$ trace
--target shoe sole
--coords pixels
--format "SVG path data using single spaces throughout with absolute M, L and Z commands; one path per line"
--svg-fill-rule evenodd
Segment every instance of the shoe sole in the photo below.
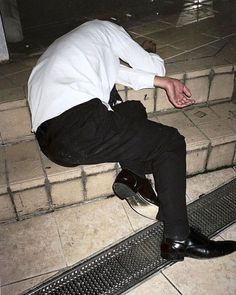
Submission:
M 122 200 L 126 199 L 130 197 L 134 197 L 136 195 L 134 191 L 133 191 L 126 185 L 122 183 L 114 183 L 112 188 L 113 188 L 114 193 Z
M 194 259 L 199 260 L 207 260 L 216 258 L 223 257 L 232 253 L 231 251 L 231 253 L 227 253 L 211 256 L 205 257 L 201 257 L 193 254 L 189 254 L 185 253 L 186 254 L 169 253 L 161 253 L 161 257 L 166 260 L 175 262 L 179 261 L 183 261 L 185 257 Z
M 126 200 L 131 208 L 137 213 L 142 216 L 152 220 L 157 220 L 157 216 L 159 209 L 159 207 L 149 202 L 145 199 L 138 193 L 136 193 L 126 185 L 122 183 L 114 183 L 112 188 L 115 194 L 116 195 L 122 200 Z
M 180 261 L 184 261 L 184 257 L 183 255 L 179 255 L 175 253 L 170 253 L 172 254 L 168 253 L 169 254 L 165 253 L 161 253 L 161 257 L 166 260 L 176 262 Z

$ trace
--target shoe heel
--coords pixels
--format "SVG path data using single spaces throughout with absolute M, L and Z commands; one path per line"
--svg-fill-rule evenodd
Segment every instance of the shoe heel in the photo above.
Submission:
M 184 255 L 181 253 L 172 252 L 168 253 L 163 253 L 162 251 L 161 256 L 162 258 L 170 261 L 183 261 L 184 259 Z

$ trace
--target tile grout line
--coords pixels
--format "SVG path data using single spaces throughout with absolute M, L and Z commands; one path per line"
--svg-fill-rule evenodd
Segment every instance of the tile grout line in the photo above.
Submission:
M 9 109 L 0 109 L 0 112 L 6 112 L 7 111 L 19 109 L 26 108 L 28 109 L 28 106 L 27 106 L 21 105 L 23 106 L 19 106 Z M 15 101 L 23 101 L 23 98 L 22 100 L 20 99 Z M 2 105 L 4 103 L 3 101 Z
M 157 103 L 158 105 L 157 97 L 158 99 L 157 92 L 157 87 L 155 87 L 154 90 L 153 98 L 154 102 L 154 112 L 152 113 L 155 113 L 157 109 Z
M 55 215 L 55 214 L 52 216 L 56 225 L 58 235 L 60 242 L 61 250 L 63 254 L 64 260 L 67 268 L 68 266 L 69 268 L 69 261 L 67 260 L 67 256 L 65 254 L 64 248 L 62 242 L 62 240 L 59 229 L 59 225 L 57 221 L 57 219 Z
M 71 204 L 66 205 L 58 206 L 50 210 L 45 211 L 41 211 L 36 213 L 35 212 L 27 214 L 21 216 L 19 220 L 13 219 L 4 220 L 0 220 L 0 225 L 16 223 L 16 222 L 30 219 L 34 217 L 42 216 L 63 210 L 64 209 L 72 208 L 76 208 L 82 206 L 92 203 L 98 202 L 102 200 L 105 200 L 114 196 L 112 195 L 109 196 L 103 197 L 98 197 L 94 199 Z M 43 186 L 42 186 L 40 187 L 45 187 Z M 20 192 L 19 190 L 18 192 Z
M 207 148 L 207 153 L 206 160 L 204 168 L 204 171 L 207 171 L 207 166 L 211 151 L 212 151 L 212 146 L 210 138 L 200 129 L 198 125 L 194 123 L 194 122 L 191 118 L 187 116 L 188 115 L 184 112 L 185 115 L 193 124 L 199 131 L 209 142 Z
M 3 101 L 1 102 L 0 100 L 0 110 L 1 112 L 4 111 L 14 110 L 20 108 L 27 107 L 26 103 L 26 99 L 24 98 L 19 98 L 15 100 Z
M 224 237 L 223 238 L 224 232 L 229 231 L 231 231 L 231 228 L 235 226 L 236 224 L 236 223 L 234 223 L 232 224 L 227 227 L 222 231 L 219 232 L 218 236 L 224 240 L 228 240 L 228 238 Z
M 5 74 L 3 77 L 8 79 L 8 77 L 11 78 L 13 75 L 23 73 L 21 72 L 25 72 L 32 71 L 32 69 L 30 66 L 29 68 L 23 69 L 9 74 Z M 17 86 L 13 84 L 14 86 L 18 87 L 20 86 Z M 10 79 L 11 82 L 12 84 L 12 82 Z
M 209 84 L 208 85 L 208 89 L 206 103 L 209 103 L 210 99 L 210 95 L 213 79 L 214 81 L 215 71 L 212 69 L 211 69 L 208 76 L 208 80 Z
M 48 178 L 46 171 L 44 167 L 44 165 L 42 157 L 40 150 L 40 148 L 36 140 L 33 141 L 35 141 L 38 154 L 40 161 L 40 162 L 44 177 L 44 185 L 48 200 L 49 210 L 49 212 L 54 212 L 53 199 L 52 201 L 51 190 L 51 185 Z
M 14 211 L 16 216 L 14 219 L 17 221 L 19 221 L 19 216 L 17 211 L 16 206 L 14 199 L 14 197 L 12 191 L 10 187 L 9 177 L 8 170 L 7 160 L 6 153 L 6 147 L 3 145 L 4 160 L 5 172 L 6 178 L 7 192 L 10 198 L 13 208 Z M 1 134 L 0 133 L 1 139 L 3 141 Z
M 19 280 L 12 282 L 6 284 L 0 285 L 0 287 L 7 287 L 18 283 L 25 282 L 32 279 L 38 278 L 42 276 L 47 275 L 52 273 L 52 274 L 56 272 L 62 271 L 62 269 L 58 269 L 51 271 L 38 275 L 26 278 L 25 279 Z M 47 278 L 42 281 L 42 282 L 46 280 L 47 280 Z
M 179 53 L 170 57 L 169 57 L 164 60 L 167 60 L 181 55 L 187 53 L 191 53 L 193 51 L 204 47 L 207 46 L 211 45 L 219 41 L 229 37 L 234 36 L 236 35 L 236 33 L 235 33 L 222 37 L 218 38 L 217 36 L 216 39 L 216 40 L 211 41 L 202 45 L 197 46 L 193 48 L 185 50 L 181 53 Z M 154 38 L 153 40 L 155 40 Z M 232 64 L 231 62 L 230 64 Z
M 83 164 L 81 167 L 81 178 L 83 189 L 83 201 L 85 201 L 85 202 L 89 200 L 87 197 L 87 179 L 89 175 L 86 175 L 88 174 L 84 171 Z M 94 174 L 97 175 L 97 173 Z M 93 177 L 93 174 L 92 175 Z
M 183 294 L 175 285 L 163 272 L 162 270 L 161 273 L 165 278 L 174 288 L 180 295 L 184 295 Z

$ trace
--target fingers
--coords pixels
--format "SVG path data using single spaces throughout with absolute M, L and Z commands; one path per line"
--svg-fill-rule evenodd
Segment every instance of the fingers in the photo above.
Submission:
M 157 80 L 157 85 L 162 88 L 165 89 L 166 92 L 169 100 L 175 107 L 180 108 L 182 108 L 193 104 L 196 102 L 192 99 L 190 99 L 191 93 L 191 91 L 184 85 L 178 80 L 170 78 L 166 78 L 163 82 L 167 81 L 165 84 L 161 83 L 162 81 Z M 160 86 L 163 84 L 164 86 Z
M 155 53 L 156 51 L 156 45 L 153 41 L 149 40 L 145 40 L 142 44 L 141 46 L 147 51 L 150 52 Z
M 190 99 L 184 96 L 183 96 L 180 98 L 175 100 L 175 104 L 176 102 L 175 106 L 179 108 L 182 108 L 193 104 L 196 102 L 192 99 Z
M 184 86 L 183 90 L 184 94 L 188 96 L 189 97 L 192 95 L 190 90 L 185 86 Z
M 177 100 L 178 107 L 185 107 L 191 105 L 195 103 L 195 100 L 194 99 L 190 99 L 190 98 L 192 94 L 190 90 L 184 85 L 184 87 L 182 89 L 182 93 L 180 93 L 176 96 L 179 97 Z

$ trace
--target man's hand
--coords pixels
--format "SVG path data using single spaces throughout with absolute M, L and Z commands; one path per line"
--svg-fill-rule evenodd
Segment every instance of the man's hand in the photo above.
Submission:
M 179 81 L 179 80 L 167 77 L 163 77 L 155 76 L 154 82 L 154 86 L 159 87 L 165 90 L 169 99 L 170 102 L 177 108 L 182 108 L 190 105 L 195 103 L 195 100 L 191 99 L 191 93 L 189 89 Z
M 143 50 L 145 50 L 150 53 L 156 53 L 156 43 L 152 42 L 154 41 L 149 40 L 145 40 L 142 44 L 141 46 L 145 49 Z

